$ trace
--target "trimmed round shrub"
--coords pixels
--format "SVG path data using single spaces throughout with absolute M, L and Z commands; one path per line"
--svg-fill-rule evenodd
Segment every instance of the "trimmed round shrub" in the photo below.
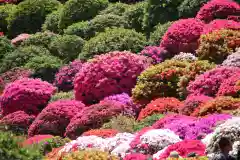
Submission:
M 84 44 L 84 40 L 81 38 L 77 36 L 73 35 L 64 35 L 60 36 L 61 35 L 54 37 L 50 44 L 49 45 L 49 49 L 53 55 L 58 57 L 64 61 L 64 62 L 68 62 L 73 60 L 76 59 L 81 52 Z
M 11 133 L 7 132 L 1 132 L 0 137 L 1 158 L 1 159 L 8 160 L 42 160 L 43 157 L 42 156 L 39 151 L 34 148 L 30 147 L 26 148 L 19 145 L 20 144 L 22 139 L 21 138 L 16 136 Z
M 221 84 L 217 93 L 217 96 L 226 96 L 239 97 L 240 91 L 239 93 L 240 89 L 239 91 L 240 74 L 238 73 L 239 74 L 234 74 L 234 75 L 224 80 Z
M 26 146 L 35 145 L 41 143 L 43 141 L 45 141 L 54 137 L 51 135 L 36 135 L 27 139 L 22 143 L 24 145 L 22 146 Z
M 66 92 L 72 90 L 74 88 L 73 83 L 75 76 L 80 70 L 82 68 L 83 64 L 83 62 L 78 60 L 75 60 L 67 65 L 63 66 L 58 72 L 55 76 L 54 85 L 59 89 L 57 90 Z
M 12 52 L 14 50 L 14 46 L 12 45 L 10 40 L 9 40 L 5 37 L 4 36 L 0 36 L 0 63 L 2 61 L 3 57 L 7 55 L 9 53 L 7 52 Z
M 83 150 L 81 151 L 77 151 L 70 153 L 62 158 L 64 160 L 74 159 L 75 160 L 85 160 L 87 156 L 87 159 L 89 160 L 97 160 L 95 159 L 100 160 L 119 160 L 119 158 L 113 155 L 111 155 L 107 152 L 100 151 L 96 150 Z
M 75 99 L 73 91 L 68 91 L 70 92 L 59 92 L 55 94 L 51 97 L 50 102 L 52 102 L 60 100 L 74 100 Z
M 63 136 L 65 132 L 65 130 L 68 125 L 73 117 L 82 110 L 85 106 L 84 104 L 78 101 L 72 100 L 60 100 L 51 103 L 44 109 L 42 111 L 36 118 L 35 120 L 30 127 L 28 131 L 28 136 L 32 137 L 32 136 L 40 134 L 49 134 L 58 136 Z
M 101 128 L 104 129 L 113 129 L 118 131 L 121 132 L 133 133 L 134 132 L 134 128 L 136 124 L 137 126 L 137 122 L 136 122 L 134 117 L 132 117 L 121 115 L 117 115 L 119 116 L 114 117 L 108 122 L 103 124 Z
M 155 29 L 152 33 L 151 31 L 150 38 L 149 40 L 152 45 L 159 45 L 162 40 L 162 38 L 167 31 L 169 27 L 174 23 L 172 22 L 167 22 L 163 24 L 159 23 L 159 24 L 155 26 Z
M 29 115 L 27 114 L 23 111 L 17 111 L 12 113 L 11 113 L 3 117 L 0 121 L 0 125 L 5 127 L 5 129 L 14 132 L 12 133 L 21 134 L 26 134 L 29 127 L 33 121 L 34 121 L 35 117 L 34 115 Z
M 205 25 L 203 30 L 202 34 L 207 34 L 212 32 L 216 30 L 227 29 L 235 30 L 239 30 L 240 28 L 240 22 L 236 22 L 232 20 L 227 20 L 217 19 L 210 22 L 210 23 Z
M 82 68 L 75 78 L 74 85 L 75 95 L 76 99 L 82 101 L 86 104 L 91 104 L 97 102 L 107 96 L 115 94 L 125 93 L 130 94 L 131 90 L 136 83 L 137 76 L 145 69 L 150 65 L 150 61 L 146 57 L 134 54 L 126 51 L 122 52 L 115 51 L 110 53 L 99 56 L 89 62 L 84 64 Z M 106 87 L 108 88 L 106 91 Z
M 169 157 L 171 153 L 171 152 L 176 151 L 179 155 L 180 156 L 184 158 L 189 157 L 187 156 L 191 153 L 194 153 L 198 155 L 199 156 L 203 156 L 205 155 L 205 151 L 206 147 L 205 146 L 201 141 L 197 140 L 185 140 L 171 145 L 166 148 L 159 157 L 161 159 L 165 159 Z
M 50 31 L 54 33 L 60 33 L 63 31 L 59 28 L 58 24 L 60 19 L 61 9 L 62 11 L 62 6 L 57 9 L 59 10 L 54 11 L 46 16 L 46 18 L 43 25 L 42 26 L 42 30 L 45 31 Z
M 236 74 L 240 73 L 240 69 L 236 67 L 226 67 L 222 66 L 224 67 L 218 67 L 208 71 L 203 74 L 196 77 L 194 81 L 190 82 L 188 87 L 187 88 L 189 94 L 196 95 L 204 95 L 212 97 L 215 97 L 218 91 L 220 86 L 224 80 Z
M 197 96 L 188 96 L 186 100 L 185 99 L 184 103 L 180 109 L 179 112 L 185 115 L 189 115 L 197 108 L 202 104 L 207 102 L 213 99 L 213 98 L 207 96 L 201 95 Z
M 127 4 L 137 3 L 141 1 L 145 1 L 143 0 L 108 0 L 111 2 L 118 2 L 118 1 L 122 3 L 129 3 Z
M 162 62 L 166 59 L 171 58 L 172 56 L 169 52 L 164 49 L 164 48 L 156 46 L 148 46 L 144 48 L 140 53 L 140 55 L 145 55 L 143 56 L 151 57 L 153 60 L 153 64 L 161 63 Z
M 29 60 L 35 56 L 40 55 L 50 55 L 50 52 L 45 48 L 40 46 L 36 46 L 30 45 L 32 46 L 27 46 L 19 47 L 15 50 L 14 51 L 7 54 L 6 54 L 2 60 L 2 63 L 0 67 L 0 73 L 6 72 L 7 71 L 13 68 L 17 67 L 21 67 L 25 65 Z
M 72 139 L 76 139 L 79 136 L 84 132 L 90 129 L 94 129 L 99 128 L 105 123 L 109 121 L 113 116 L 115 116 L 123 111 L 124 107 L 125 106 L 120 103 L 115 101 L 105 101 L 98 104 L 93 105 L 84 108 L 73 117 L 70 122 L 66 129 L 65 136 L 66 136 Z
M 157 113 L 158 114 L 165 114 L 170 112 L 171 113 L 178 113 L 179 109 L 183 104 L 182 102 L 175 98 L 167 97 L 169 98 L 159 98 L 150 102 L 144 109 L 142 109 L 138 117 L 138 120 L 142 120 L 149 116 L 150 116 Z
M 212 31 L 214 32 L 204 35 L 202 35 L 199 41 L 199 47 L 196 52 L 196 53 L 200 60 L 201 59 L 204 59 L 220 64 L 218 63 L 222 63 L 225 58 L 230 54 L 232 54 L 236 48 L 240 46 L 238 40 L 240 37 L 240 33 L 239 31 L 229 30 L 221 29 L 223 30 Z
M 19 35 L 10 41 L 12 42 L 11 43 L 16 46 L 20 45 L 21 43 L 30 37 L 30 35 L 25 33 Z
M 189 18 L 194 17 L 198 14 L 197 13 L 203 5 L 209 1 L 211 0 L 183 0 L 181 4 L 181 5 L 178 6 L 178 11 L 179 17 L 185 18 Z
M 126 51 L 124 50 L 130 51 L 134 53 L 137 53 L 143 49 L 147 44 L 146 39 L 143 34 L 137 32 L 133 30 L 120 28 L 115 28 L 113 29 L 108 29 L 104 32 L 100 33 L 96 36 L 87 41 L 84 46 L 82 52 L 79 56 L 79 59 L 88 59 L 92 58 L 96 55 L 98 55 L 113 51 Z
M 203 116 L 214 113 L 231 113 L 232 111 L 240 108 L 240 101 L 239 99 L 235 99 L 231 97 L 218 97 L 216 98 L 205 103 L 204 103 L 197 108 L 195 110 L 191 115 L 194 116 Z
M 240 7 L 238 3 L 231 0 L 232 1 L 226 0 L 212 0 L 207 3 L 202 6 L 204 7 L 201 7 L 196 16 L 196 18 L 197 18 L 207 23 L 208 23 L 214 19 L 225 19 L 230 15 L 239 15 L 240 11 L 239 12 Z
M 114 137 L 118 132 L 117 130 L 113 129 L 93 129 L 88 131 L 87 131 L 82 134 L 82 136 L 92 136 L 92 135 L 104 138 Z
M 228 56 L 223 62 L 222 65 L 225 66 L 240 67 L 240 48 L 235 50 L 237 51 L 229 55 Z
M 169 27 L 167 31 L 164 35 L 161 42 L 160 46 L 166 48 L 166 50 L 175 54 L 182 52 L 187 52 L 194 53 L 195 51 L 198 47 L 198 40 L 204 27 L 204 23 L 199 20 L 192 18 L 188 18 L 190 19 L 183 19 L 173 22 L 173 24 Z
M 240 16 L 229 15 L 227 19 L 230 20 L 237 21 L 235 22 L 240 22 Z
M 72 24 L 75 22 L 80 21 L 88 20 L 92 18 L 98 14 L 99 12 L 100 11 L 104 9 L 108 6 L 108 0 L 70 0 L 68 1 L 67 1 L 63 7 L 63 8 L 60 15 L 59 27 L 62 29 L 63 29 Z
M 175 55 L 172 59 L 176 60 L 180 60 L 184 61 L 184 60 L 192 62 L 193 61 L 195 61 L 199 59 L 194 55 L 192 53 L 188 53 L 180 52 L 179 54 Z
M 146 127 L 148 127 L 152 126 L 155 122 L 164 117 L 164 116 L 163 114 L 159 114 L 155 113 L 151 115 L 146 117 L 146 118 L 143 119 L 138 122 L 134 127 L 134 131 L 138 131 Z
M 56 88 L 47 82 L 39 80 L 40 79 L 31 79 L 23 78 L 7 85 L 2 95 L 1 100 L 1 104 L 2 114 L 5 115 L 18 111 L 24 111 L 28 114 L 31 114 L 36 115 L 41 112 L 41 111 L 46 105 L 50 99 L 52 94 L 55 92 Z
M 108 14 L 112 14 L 122 16 L 124 14 L 128 7 L 131 7 L 127 4 L 118 2 L 116 3 L 110 3 L 108 7 L 105 9 L 99 12 L 101 13 L 98 14 L 103 15 Z
M 6 5 L 1 5 L 0 8 L 0 31 L 4 33 L 7 33 L 7 28 L 8 24 L 7 19 L 8 18 L 10 13 L 13 12 L 13 11 L 16 7 L 16 5 L 10 4 L 4 4 Z
M 12 38 L 13 37 L 22 33 L 34 33 L 41 30 L 41 27 L 45 20 L 47 14 L 48 14 L 55 10 L 59 7 L 60 3 L 56 0 L 41 0 L 35 1 L 29 0 L 25 0 L 17 5 L 15 10 L 14 11 L 10 13 L 8 21 L 8 28 L 9 34 Z

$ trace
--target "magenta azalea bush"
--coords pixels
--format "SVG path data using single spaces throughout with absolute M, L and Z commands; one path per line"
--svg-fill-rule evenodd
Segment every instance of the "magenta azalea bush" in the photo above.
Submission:
M 217 96 L 226 96 L 239 97 L 239 89 L 240 89 L 238 84 L 240 81 L 240 74 L 238 73 L 239 74 L 234 74 L 234 75 L 224 80 L 221 84 L 217 93 Z
M 66 128 L 72 118 L 86 106 L 82 103 L 78 101 L 72 100 L 60 100 L 51 103 L 44 109 L 42 111 L 36 118 L 32 125 L 30 127 L 28 131 L 28 136 L 32 137 L 32 136 L 40 134 L 45 134 L 58 135 L 63 136 Z
M 18 111 L 24 111 L 28 114 L 31 114 L 36 115 L 41 112 L 41 111 L 47 104 L 51 97 L 57 89 L 47 82 L 36 79 L 24 78 L 19 80 L 18 80 L 11 83 L 5 87 L 1 100 L 2 114 L 5 115 Z
M 221 66 L 223 67 L 218 67 L 213 69 L 206 72 L 201 75 L 197 76 L 194 81 L 190 82 L 189 86 L 187 88 L 189 94 L 198 95 L 204 95 L 212 97 L 215 97 L 217 93 L 222 82 L 227 78 L 237 73 L 240 73 L 240 68 L 234 67 L 229 67 Z
M 137 55 L 126 51 L 122 52 L 114 51 L 116 52 L 112 52 L 102 55 L 98 56 L 85 64 L 80 71 L 76 76 L 74 83 L 75 97 L 78 100 L 82 101 L 86 104 L 91 104 L 100 100 L 107 96 L 111 95 L 126 92 L 124 93 L 130 94 L 132 89 L 136 83 L 137 76 L 152 63 L 150 60 L 144 56 Z
M 195 51 L 198 47 L 198 40 L 204 27 L 204 23 L 201 21 L 197 19 L 191 18 L 187 19 L 181 19 L 173 23 L 168 29 L 168 30 L 163 37 L 161 42 L 160 46 L 166 48 L 166 50 L 172 53 L 177 54 L 181 52 L 187 52 L 194 53 Z
M 83 62 L 78 60 L 76 60 L 67 65 L 62 67 L 55 76 L 54 85 L 59 89 L 57 90 L 62 91 L 66 92 L 69 91 L 73 89 L 73 83 L 75 76 L 80 70 L 82 68 Z
M 123 160 L 148 160 L 152 157 L 150 155 L 146 155 L 139 153 L 133 153 L 126 155 Z
M 88 130 L 93 129 L 100 128 L 103 124 L 107 122 L 113 117 L 123 112 L 124 106 L 124 105 L 118 102 L 108 100 L 110 101 L 104 101 L 100 103 L 89 106 L 84 108 L 72 118 L 69 124 L 66 129 L 65 136 L 70 137 L 68 138 L 74 139 L 81 135 L 84 132 Z
M 231 0 L 211 0 L 202 7 L 197 14 L 196 17 L 197 18 L 207 23 L 208 23 L 213 20 L 218 18 L 222 19 L 226 19 L 229 15 L 239 15 L 239 14 L 240 7 L 238 3 Z

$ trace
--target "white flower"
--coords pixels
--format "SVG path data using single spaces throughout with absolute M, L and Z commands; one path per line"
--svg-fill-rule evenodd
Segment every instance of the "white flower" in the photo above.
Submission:
M 131 147 L 130 146 L 131 141 L 128 141 L 124 142 L 117 146 L 111 153 L 112 154 L 118 156 L 120 155 L 123 159 L 124 158 Z
M 172 59 L 177 60 L 181 60 L 194 61 L 198 60 L 198 58 L 192 54 L 191 53 L 187 53 L 181 52 L 179 54 L 174 56 Z
M 233 145 L 233 149 L 230 153 L 230 155 L 235 156 L 233 157 L 237 157 L 237 154 L 240 149 L 240 141 L 235 141 Z

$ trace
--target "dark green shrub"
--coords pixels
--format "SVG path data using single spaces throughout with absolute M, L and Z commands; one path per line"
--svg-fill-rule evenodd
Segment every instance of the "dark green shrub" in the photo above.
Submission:
M 106 8 L 108 4 L 108 0 L 70 0 L 66 2 L 60 15 L 59 27 L 63 29 L 70 25 L 79 21 L 82 21 L 90 19 L 97 15 L 99 12 L 100 11 Z
M 0 32 L 4 32 L 5 35 L 7 32 L 7 28 L 8 24 L 7 19 L 9 16 L 10 12 L 14 12 L 13 11 L 16 7 L 16 5 L 8 4 L 4 5 L 1 5 L 0 8 Z
M 49 46 L 49 48 L 50 50 L 53 55 L 58 57 L 64 61 L 64 62 L 68 62 L 72 60 L 76 59 L 81 52 L 84 44 L 84 40 L 81 38 L 75 35 L 66 35 L 60 36 L 61 35 L 54 37 Z
M 150 40 L 149 40 L 152 45 L 159 45 L 163 36 L 166 32 L 173 22 L 168 22 L 164 24 L 159 24 L 156 26 L 155 27 L 155 31 L 153 31 L 150 35 Z
M 46 48 L 39 46 L 29 45 L 31 46 L 23 46 L 18 48 L 12 52 L 11 52 L 7 54 L 3 57 L 1 66 L 0 67 L 0 73 L 6 72 L 8 70 L 15 67 L 20 67 L 26 65 L 24 64 L 28 62 L 28 60 L 37 55 L 41 55 L 45 54 L 46 55 L 50 55 L 50 53 Z
M 60 3 L 56 0 L 25 0 L 17 5 L 16 9 L 9 15 L 8 24 L 9 35 L 12 37 L 22 33 L 34 33 L 41 30 L 41 27 L 45 20 L 47 14 L 48 14 L 55 10 L 59 7 Z
M 63 31 L 59 28 L 58 24 L 60 19 L 60 15 L 62 7 L 61 6 L 58 10 L 51 12 L 53 13 L 48 14 L 43 25 L 42 26 L 42 30 L 45 31 L 50 31 L 54 33 L 60 33 Z
M 6 38 L 7 37 L 1 36 L 0 37 L 0 61 L 1 63 L 1 59 L 9 52 L 13 51 L 14 50 L 14 46 L 12 46 L 11 41 Z
M 112 29 L 108 29 L 104 32 L 100 33 L 96 36 L 92 38 L 84 44 L 83 51 L 79 56 L 80 59 L 87 59 L 91 58 L 95 55 L 97 55 L 105 53 L 112 51 L 122 51 L 127 50 L 132 52 L 137 53 L 143 49 L 147 44 L 146 39 L 143 34 L 137 32 L 133 30 L 120 28 L 116 28 Z
M 69 99 L 73 100 L 75 98 L 74 95 L 73 91 L 69 91 L 71 92 L 59 92 L 53 95 L 51 98 L 50 102 L 53 102 L 59 100 L 69 100 Z
M 144 9 L 146 5 L 146 2 L 141 2 L 130 6 L 130 7 L 127 8 L 124 14 L 124 16 L 129 25 L 130 28 L 134 29 L 139 32 L 142 32 L 143 30 L 143 24 L 142 26 L 143 22 L 144 14 Z
M 204 5 L 204 3 L 208 2 L 210 0 L 184 0 L 178 8 L 179 16 L 179 17 L 186 18 L 195 17 L 200 8 Z
M 164 115 L 160 114 L 154 114 L 150 116 L 149 116 L 137 123 L 134 127 L 134 131 L 138 131 L 145 127 L 152 126 L 155 122 L 164 117 Z
M 19 145 L 21 143 L 22 139 L 19 137 L 14 136 L 12 133 L 5 132 L 1 132 L 0 135 L 0 159 L 5 160 L 42 160 L 42 156 L 39 151 L 32 147 L 30 147 L 26 148 Z
M 50 83 L 53 82 L 55 75 L 58 70 L 62 65 L 62 61 L 58 58 L 50 55 L 37 55 L 28 60 L 24 67 L 30 69 L 34 72 L 31 77 L 36 78 L 41 78 L 42 80 L 50 82 Z
M 109 14 L 113 14 L 121 16 L 123 15 L 128 7 L 130 7 L 130 5 L 123 3 L 113 3 L 109 5 L 106 9 L 101 11 L 100 14 L 100 15 Z

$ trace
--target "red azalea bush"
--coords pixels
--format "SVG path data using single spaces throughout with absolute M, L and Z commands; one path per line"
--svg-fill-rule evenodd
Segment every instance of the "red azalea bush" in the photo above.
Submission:
M 204 144 L 201 141 L 197 140 L 183 140 L 183 141 L 173 144 L 167 147 L 165 151 L 161 154 L 160 153 L 159 159 L 165 159 L 169 157 L 171 152 L 174 151 L 178 152 L 179 156 L 183 157 L 184 158 L 188 157 L 188 154 L 192 153 L 196 153 L 199 156 L 203 156 L 206 154 L 204 153 L 206 148 Z
M 235 74 L 240 73 L 240 68 L 236 67 L 226 67 L 222 66 L 224 67 L 218 67 L 206 72 L 201 75 L 197 76 L 194 81 L 190 82 L 189 86 L 187 88 L 189 94 L 196 95 L 204 95 L 212 97 L 215 97 L 217 93 L 222 82 L 226 79 Z
M 226 19 L 231 20 L 238 22 L 240 22 L 240 16 L 237 16 L 232 15 L 228 16 L 229 17 Z
M 204 103 L 197 108 L 195 110 L 191 115 L 192 116 L 205 116 L 214 113 L 231 113 L 240 108 L 240 100 L 230 97 L 218 97 L 216 98 L 205 103 Z
M 50 103 L 45 109 L 42 110 L 42 111 L 37 117 L 30 127 L 28 131 L 28 136 L 32 136 L 40 134 L 48 134 L 62 136 L 64 135 L 66 127 L 67 127 L 73 117 L 82 110 L 85 106 L 84 104 L 78 101 L 72 100 L 61 100 Z
M 134 54 L 127 51 L 120 52 L 116 50 L 115 52 L 111 52 L 103 55 L 97 56 L 89 62 L 84 65 L 81 70 L 76 76 L 74 81 L 75 99 L 82 101 L 86 104 L 92 104 L 104 98 L 104 97 L 125 92 L 125 93 L 130 94 L 131 90 L 136 83 L 137 76 L 152 63 L 147 57 Z
M 24 33 L 19 35 L 10 41 L 12 42 L 11 43 L 15 45 L 18 45 L 22 42 L 29 38 L 31 36 L 28 34 Z
M 19 132 L 26 133 L 27 133 L 27 131 L 29 127 L 32 123 L 34 121 L 35 117 L 34 115 L 29 115 L 27 114 L 23 111 L 18 111 L 11 113 L 5 116 L 0 120 L 0 124 L 3 125 L 8 126 L 6 127 L 15 132 L 21 131 Z
M 213 31 L 217 30 L 224 29 L 239 30 L 240 28 L 240 23 L 232 20 L 230 20 L 217 19 L 210 22 L 210 23 L 205 25 L 203 30 L 202 34 L 207 34 Z
M 214 19 L 220 18 L 221 19 L 225 19 L 230 15 L 239 15 L 240 11 L 240 7 L 238 3 L 231 0 L 212 0 L 207 3 L 203 5 L 203 6 L 199 11 L 196 16 L 196 18 L 197 18 L 207 23 L 208 23 Z
M 56 88 L 51 85 L 50 83 L 38 79 L 22 78 L 24 79 L 17 80 L 11 83 L 6 86 L 2 95 L 1 102 L 2 110 L 2 114 L 5 115 L 21 110 L 21 111 L 25 111 L 27 114 L 31 114 L 36 115 L 41 112 L 41 111 L 47 104 L 51 97 L 54 93 L 56 89 Z
M 182 102 L 177 99 L 172 97 L 167 97 L 169 98 L 159 98 L 155 100 L 154 100 L 147 105 L 144 109 L 142 109 L 138 117 L 138 120 L 141 120 L 147 117 L 147 116 L 151 116 L 153 114 L 157 114 L 155 113 L 162 114 L 170 112 L 177 113 L 178 113 L 179 108 L 183 105 Z
M 148 160 L 152 157 L 150 155 L 146 155 L 139 153 L 133 153 L 126 155 L 123 160 Z
M 207 96 L 203 95 L 193 96 L 189 95 L 191 96 L 188 96 L 186 100 L 185 99 L 184 103 L 180 109 L 179 112 L 185 115 L 190 115 L 197 107 L 206 102 L 213 99 L 212 97 Z
M 87 131 L 82 134 L 82 136 L 89 136 L 93 135 L 104 138 L 107 138 L 115 136 L 118 132 L 117 130 L 113 129 L 94 129 Z
M 204 23 L 197 19 L 191 18 L 187 19 L 181 19 L 173 23 L 168 29 L 168 30 L 163 37 L 161 42 L 160 46 L 166 48 L 166 50 L 172 53 L 177 54 L 181 52 L 194 53 L 195 51 L 198 47 L 198 40 L 204 27 Z
M 4 34 L 3 32 L 0 32 L 0 37 L 5 35 Z
M 107 122 L 113 117 L 119 114 L 123 111 L 123 106 L 122 104 L 115 101 L 103 101 L 105 102 L 98 103 L 85 108 L 82 110 L 77 114 L 72 119 L 66 129 L 65 136 L 70 137 L 68 138 L 74 139 L 81 135 L 84 132 L 90 129 L 94 129 L 99 128 L 105 123 Z
M 11 3 L 15 4 L 20 2 L 24 0 L 0 0 L 0 4 L 3 3 Z
M 40 143 L 42 141 L 53 138 L 53 136 L 51 135 L 36 135 L 34 136 L 29 138 L 23 142 L 23 146 L 31 145 Z
M 80 70 L 82 68 L 83 62 L 79 60 L 75 60 L 68 65 L 62 67 L 55 76 L 54 84 L 60 91 L 64 91 L 65 92 L 69 91 L 73 89 L 73 83 L 75 76 Z

